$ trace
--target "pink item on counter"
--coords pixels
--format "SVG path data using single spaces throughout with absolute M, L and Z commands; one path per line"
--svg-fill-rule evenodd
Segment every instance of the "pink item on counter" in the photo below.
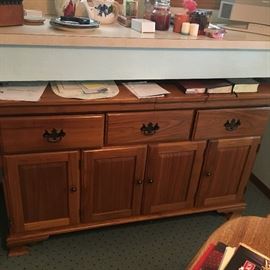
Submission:
M 183 7 L 188 10 L 189 13 L 193 12 L 197 9 L 197 5 L 196 1 L 192 0 L 183 0 Z

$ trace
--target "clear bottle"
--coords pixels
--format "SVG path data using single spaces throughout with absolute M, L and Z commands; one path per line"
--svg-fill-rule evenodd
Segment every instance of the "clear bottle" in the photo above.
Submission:
M 169 29 L 170 25 L 171 12 L 170 11 L 170 1 L 168 0 L 156 0 L 155 3 L 153 11 L 150 19 L 156 23 L 155 28 L 156 30 L 160 30 L 165 31 Z
M 151 20 L 152 13 L 154 8 L 154 4 L 153 0 L 145 0 L 144 3 L 144 16 L 143 14 L 144 19 Z
M 124 16 L 131 18 L 135 18 L 138 17 L 138 0 L 124 0 L 123 7 L 124 5 Z

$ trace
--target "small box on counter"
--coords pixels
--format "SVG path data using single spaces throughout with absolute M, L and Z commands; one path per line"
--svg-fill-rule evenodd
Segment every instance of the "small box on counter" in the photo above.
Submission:
M 155 32 L 155 22 L 149 20 L 143 19 L 132 19 L 131 22 L 131 28 L 139 32 L 144 33 L 151 33 Z

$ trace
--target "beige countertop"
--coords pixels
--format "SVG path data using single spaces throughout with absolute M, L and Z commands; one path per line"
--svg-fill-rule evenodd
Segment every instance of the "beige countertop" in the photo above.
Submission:
M 170 31 L 158 31 L 154 33 L 147 33 L 143 34 L 122 26 L 117 23 L 109 25 L 101 25 L 99 29 L 78 31 L 66 31 L 54 29 L 47 20 L 45 24 L 40 26 L 30 26 L 0 27 L 0 81 L 69 80 L 93 80 L 172 79 L 226 78 L 243 77 L 270 77 L 270 37 L 243 32 L 227 30 L 224 39 L 217 40 L 204 36 L 193 37 L 181 35 Z
M 9 27 L 0 27 L 0 45 L 24 45 L 47 46 L 62 46 L 85 47 L 139 48 L 145 48 L 194 49 L 257 49 L 270 50 L 270 37 L 268 36 L 254 34 L 243 32 L 227 30 L 223 40 L 217 40 L 204 36 L 193 37 L 181 35 L 171 31 L 158 31 L 155 33 L 145 33 L 143 34 L 122 26 L 117 23 L 109 25 L 101 25 L 100 28 L 93 30 L 80 30 L 66 31 L 55 29 L 49 24 L 49 19 L 47 19 L 45 24 L 40 26 L 29 26 L 29 25 Z

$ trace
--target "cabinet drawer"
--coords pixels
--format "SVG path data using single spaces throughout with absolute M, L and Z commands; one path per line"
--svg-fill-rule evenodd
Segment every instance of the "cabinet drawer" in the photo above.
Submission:
M 270 115 L 270 111 L 269 108 L 249 108 L 247 109 L 232 109 L 210 110 L 199 110 L 196 115 L 195 126 L 193 134 L 193 139 L 203 139 L 224 137 L 247 136 L 259 136 L 263 134 L 266 125 Z
M 53 116 L 31 117 L 14 117 L 2 118 L 0 121 L 2 152 L 9 153 L 39 151 L 46 151 L 79 148 L 88 148 L 99 147 L 103 145 L 104 115 L 92 115 L 84 116 L 78 115 L 80 116 Z
M 110 145 L 143 142 L 166 141 L 181 140 L 185 140 L 189 139 L 190 132 L 193 116 L 193 110 L 185 110 L 183 111 L 164 111 L 152 112 L 130 113 L 116 113 L 108 114 L 107 131 L 108 129 L 107 138 L 107 144 Z

